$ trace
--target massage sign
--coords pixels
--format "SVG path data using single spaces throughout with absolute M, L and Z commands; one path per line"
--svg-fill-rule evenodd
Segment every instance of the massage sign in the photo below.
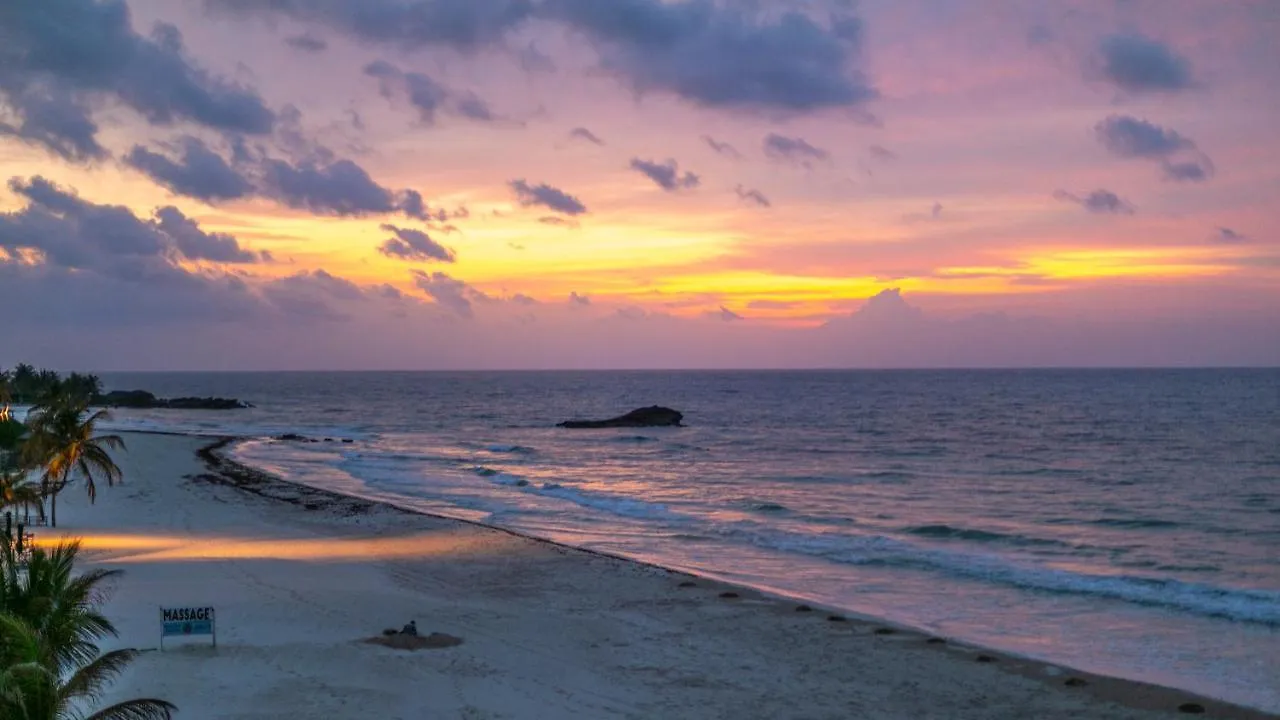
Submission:
M 214 647 L 216 647 L 216 635 L 215 612 L 213 607 L 189 607 L 167 608 L 162 607 L 160 611 L 162 628 L 161 637 L 161 650 L 164 650 L 164 638 L 172 637 L 210 636 Z

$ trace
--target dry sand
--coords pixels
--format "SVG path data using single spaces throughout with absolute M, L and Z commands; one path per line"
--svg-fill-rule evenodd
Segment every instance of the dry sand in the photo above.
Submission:
M 61 527 L 40 537 L 80 536 L 93 563 L 126 569 L 105 607 L 121 630 L 118 647 L 158 648 L 160 606 L 215 606 L 219 641 L 216 650 L 206 640 L 166 641 L 166 651 L 146 652 L 110 691 L 107 701 L 133 696 L 161 697 L 177 703 L 180 718 L 414 718 L 833 718 L 1177 718 L 1180 703 L 1205 705 L 1208 717 L 1265 717 L 1171 690 L 1053 668 L 979 649 L 934 641 L 907 630 L 859 620 L 832 621 L 830 610 L 797 611 L 795 603 L 653 567 L 558 546 L 463 522 L 418 514 L 306 489 L 222 463 L 214 472 L 195 453 L 210 441 L 178 436 L 129 434 L 124 486 L 101 490 L 93 508 L 77 488 L 60 499 Z M 407 650 L 368 641 L 413 619 L 424 637 L 435 631 L 463 640 Z

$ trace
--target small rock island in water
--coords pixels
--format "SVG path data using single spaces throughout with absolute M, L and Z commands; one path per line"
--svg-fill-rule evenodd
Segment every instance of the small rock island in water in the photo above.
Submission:
M 131 390 L 129 391 L 114 391 L 94 396 L 92 404 L 99 406 L 114 408 L 149 409 L 207 409 L 211 410 L 244 409 L 252 406 L 237 399 L 210 397 L 199 397 L 159 398 L 149 392 L 142 390 Z
M 683 416 L 681 412 L 657 405 L 633 410 L 623 415 L 603 420 L 571 420 L 559 423 L 557 427 L 580 429 L 620 428 L 649 427 L 680 427 Z

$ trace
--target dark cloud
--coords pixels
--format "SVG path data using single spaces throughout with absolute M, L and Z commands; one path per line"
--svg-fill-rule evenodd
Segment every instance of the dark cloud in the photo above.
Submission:
M 0 215 L 0 248 L 10 255 L 37 253 L 41 264 L 76 271 L 87 271 L 126 281 L 160 281 L 187 274 L 178 263 L 184 260 L 226 263 L 255 263 L 270 257 L 244 249 L 231 235 L 206 232 L 175 208 L 167 207 L 157 210 L 153 219 L 140 218 L 126 207 L 91 203 L 37 175 L 29 180 L 14 178 L 9 181 L 9 189 L 29 202 L 25 209 Z
M 826 150 L 814 146 L 802 138 L 785 136 L 775 133 L 770 133 L 763 141 L 764 152 L 766 156 L 777 161 L 788 162 L 808 167 L 815 161 L 826 161 L 830 156 Z
M 262 163 L 262 193 L 291 208 L 303 209 L 319 215 L 358 216 L 402 212 L 411 217 L 424 220 L 429 219 L 420 194 L 412 190 L 396 193 L 376 183 L 363 168 L 349 160 L 339 160 L 329 164 L 304 164 L 294 165 L 279 159 L 265 159 Z
M 879 145 L 872 145 L 868 147 L 868 153 L 872 159 L 883 162 L 888 162 L 897 159 L 897 154 L 890 150 Z
M 328 45 L 326 41 L 308 33 L 301 34 L 288 37 L 285 41 L 289 46 L 304 52 L 313 53 L 317 53 L 322 52 L 327 49 Z
M 547 225 L 571 228 L 577 228 L 581 225 L 575 220 L 570 219 L 557 216 L 545 216 L 537 219 L 539 223 Z
M 585 141 L 598 146 L 604 146 L 606 143 L 594 133 L 590 130 L 584 127 L 577 127 L 572 129 L 569 133 L 570 138 Z
M 575 291 L 570 293 L 568 300 L 571 305 L 582 306 L 588 306 L 592 303 L 590 297 L 585 295 L 581 295 Z
M 254 263 L 264 260 L 270 260 L 271 256 L 267 252 L 258 253 L 241 248 L 235 237 L 222 233 L 211 233 L 203 231 L 195 221 L 189 218 L 172 205 L 155 210 L 155 226 L 163 234 L 170 238 L 179 252 L 187 259 L 196 260 L 204 260 L 220 263 Z
M 1194 148 L 1193 142 L 1171 129 L 1167 129 L 1145 120 L 1125 115 L 1110 115 L 1095 126 L 1095 133 L 1107 150 L 1118 157 L 1155 159 L 1166 158 L 1182 150 Z
M 494 299 L 462 281 L 440 272 L 428 273 L 415 270 L 411 272 L 416 286 L 441 306 L 464 318 L 474 317 L 473 302 L 484 302 Z
M 205 0 L 206 7 L 214 11 L 240 15 L 285 15 L 301 21 L 326 25 L 364 42 L 390 45 L 406 51 L 435 46 L 451 46 L 462 51 L 473 51 L 498 42 L 511 30 L 525 22 L 533 14 L 534 3 L 530 0 L 367 0 Z
M 198 199 L 210 203 L 241 198 L 252 194 L 254 190 L 252 183 L 239 171 L 233 168 L 222 156 L 208 148 L 203 141 L 191 136 L 183 136 L 174 145 L 173 149 L 178 156 L 177 160 L 136 145 L 124 159 L 127 164 L 147 175 L 159 184 L 177 194 Z
M 0 131 L 40 145 L 70 161 L 87 161 L 107 155 L 96 139 L 97 129 L 89 109 L 101 100 L 112 100 L 129 107 L 155 126 L 187 121 L 223 132 L 265 135 L 272 131 L 276 117 L 255 91 L 212 74 L 195 64 L 186 54 L 178 28 L 164 23 L 156 24 L 149 38 L 134 32 L 128 7 L 122 0 L 7 0 L 0 16 L 5 34 L 0 46 L 0 101 L 15 121 L 0 124 Z
M 1212 160 L 1197 148 L 1193 141 L 1171 129 L 1165 128 L 1145 120 L 1125 115 L 1110 115 L 1095 126 L 1095 133 L 1099 140 L 1109 152 L 1118 157 L 1154 160 L 1161 164 L 1166 180 L 1201 182 L 1211 178 L 1215 170 Z
M 1248 241 L 1248 237 L 1230 228 L 1224 227 L 1217 227 L 1212 238 L 1215 242 L 1235 243 Z
M 709 135 L 705 135 L 701 137 L 705 144 L 718 154 L 735 159 L 741 159 L 742 156 L 730 143 L 718 141 Z
M 396 237 L 385 240 L 377 249 L 383 255 L 404 260 L 425 261 L 437 261 L 451 264 L 457 260 L 455 251 L 432 240 L 427 233 L 414 229 L 402 228 L 389 224 L 382 224 L 381 229 L 393 233 Z
M 1214 175 L 1214 166 L 1208 158 L 1203 156 L 1198 158 L 1178 161 L 1165 161 L 1162 165 L 1165 178 L 1174 181 L 1201 182 L 1209 180 Z
M 563 191 L 545 184 L 531 185 L 524 179 L 517 179 L 509 182 L 509 186 L 515 193 L 522 206 L 541 206 L 571 216 L 581 215 L 587 213 L 587 208 L 578 198 Z
M 1057 190 L 1054 194 L 1055 199 L 1079 205 L 1089 212 L 1099 214 L 1133 214 L 1134 210 L 1133 206 L 1113 192 L 1105 189 L 1097 189 L 1084 195 L 1080 195 L 1063 190 Z
M 1102 40 L 1099 48 L 1100 64 L 1099 70 L 1102 78 L 1124 91 L 1129 93 L 1158 92 L 1175 92 L 1191 88 L 1193 84 L 1190 62 L 1162 43 L 1139 34 L 1110 35 Z
M 381 94 L 389 99 L 403 96 L 417 111 L 422 123 L 435 124 L 438 113 L 447 112 L 473 120 L 489 122 L 497 119 L 488 104 L 474 93 L 451 90 L 431 77 L 420 72 L 406 72 L 386 61 L 378 60 L 365 65 L 364 72 L 367 76 L 375 78 L 379 81 Z
M 769 199 L 759 190 L 747 188 L 739 184 L 735 189 L 736 194 L 740 200 L 754 204 L 760 207 L 771 207 L 772 205 Z
M 714 315 L 716 318 L 724 322 L 729 322 L 740 321 L 744 319 L 742 316 L 723 306 L 720 306 L 718 310 Z
M 637 158 L 633 158 L 630 162 L 630 168 L 646 176 L 665 191 L 674 192 L 684 189 L 692 189 L 698 187 L 701 183 L 699 176 L 694 173 L 686 171 L 681 176 L 677 161 L 670 159 L 662 163 Z
M 706 107 L 785 113 L 800 113 L 831 108 L 852 108 L 876 97 L 877 92 L 857 67 L 862 41 L 861 21 L 840 8 L 824 24 L 798 11 L 762 13 L 750 3 L 668 2 L 661 0 L 546 0 L 545 13 L 592 39 L 601 57 L 603 67 L 640 92 L 661 90 Z

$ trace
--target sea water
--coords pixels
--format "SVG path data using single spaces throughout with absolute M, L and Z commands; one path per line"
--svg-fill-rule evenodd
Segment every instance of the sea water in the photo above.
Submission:
M 1277 370 L 972 371 L 124 374 L 103 376 L 109 389 L 145 388 L 161 395 L 235 396 L 256 406 L 243 411 L 117 411 L 115 427 L 248 436 L 236 458 L 289 479 L 704 574 L 920 628 L 931 633 L 1095 672 L 1158 683 L 1280 712 L 1280 374 Z M 683 410 L 687 427 L 567 431 L 554 424 L 568 418 L 607 417 L 655 403 Z M 319 444 L 270 440 L 285 431 L 315 437 Z

